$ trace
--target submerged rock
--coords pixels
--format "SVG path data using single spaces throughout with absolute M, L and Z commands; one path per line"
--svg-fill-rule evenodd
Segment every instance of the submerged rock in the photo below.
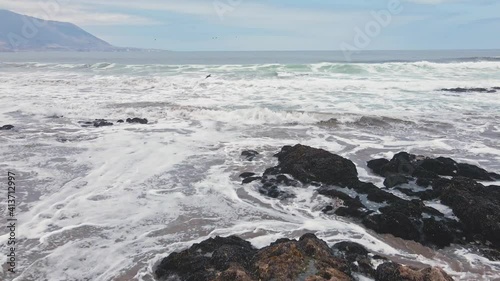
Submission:
M 247 160 L 249 161 L 253 161 L 256 156 L 260 154 L 257 151 L 253 150 L 246 150 L 242 152 L 241 155 L 243 157 Z
M 498 88 L 499 87 L 485 88 L 464 88 L 458 87 L 456 88 L 444 88 L 440 90 L 442 91 L 458 93 L 477 92 L 482 93 L 495 93 Z
M 105 119 L 96 119 L 93 121 L 79 121 L 78 123 L 82 124 L 82 127 L 89 127 L 91 126 L 98 127 L 113 126 L 113 123 L 108 121 Z
M 96 120 L 93 122 L 93 126 L 96 127 L 113 126 L 113 123 L 107 121 L 103 119 L 98 119 L 100 120 Z
M 255 181 L 263 179 L 261 178 L 263 177 L 258 177 L 253 176 L 245 178 L 244 178 L 242 182 L 242 184 L 247 184 Z
M 148 124 L 148 120 L 145 118 L 127 118 L 126 121 L 127 123 L 136 124 Z
M 14 128 L 14 126 L 12 125 L 5 125 L 3 126 L 2 127 L 1 125 L 0 130 L 10 130 Z
M 238 177 L 242 178 L 246 178 L 250 177 L 255 176 L 255 173 L 251 172 L 245 172 L 239 175 L 241 176 Z

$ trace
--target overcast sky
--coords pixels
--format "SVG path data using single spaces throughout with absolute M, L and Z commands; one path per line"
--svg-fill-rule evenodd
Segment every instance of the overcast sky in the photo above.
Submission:
M 366 49 L 500 49 L 500 0 L 401 0 L 399 9 L 395 11 L 388 8 L 390 2 L 395 0 L 191 0 L 103 0 L 0 0 L 0 8 L 47 19 L 73 22 L 93 34 L 117 46 L 179 50 L 338 50 L 344 44 L 354 45 L 355 36 L 361 31 L 371 27 L 374 35 L 369 35 L 369 43 L 360 47 Z M 375 19 L 373 12 L 381 12 L 385 14 L 391 13 L 390 21 L 378 31 L 373 24 Z

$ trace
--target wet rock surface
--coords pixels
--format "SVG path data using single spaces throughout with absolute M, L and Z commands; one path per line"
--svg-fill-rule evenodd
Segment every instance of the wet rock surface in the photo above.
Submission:
M 113 123 L 108 121 L 105 119 L 96 119 L 93 121 L 82 121 L 78 122 L 83 125 L 80 126 L 85 127 L 104 127 L 111 126 L 115 125 Z
M 224 238 L 218 237 L 208 239 L 181 252 L 171 254 L 160 262 L 155 271 L 156 279 L 161 280 L 206 281 L 232 281 L 236 280 L 245 281 L 297 280 L 318 281 L 334 280 L 343 281 L 358 280 L 353 277 L 353 273 L 358 273 L 371 278 L 393 278 L 377 280 L 430 280 L 454 280 L 439 268 L 428 268 L 420 270 L 415 270 L 407 268 L 395 263 L 384 263 L 376 269 L 373 264 L 374 255 L 361 245 L 351 242 L 343 242 L 335 244 L 330 248 L 327 243 L 312 234 L 305 234 L 299 240 L 281 239 L 264 248 L 258 250 L 249 243 L 235 236 Z M 415 276 L 427 279 L 410 279 Z
M 14 126 L 12 125 L 4 125 L 0 127 L 0 130 L 10 130 L 14 128 Z
M 418 242 L 424 245 L 441 248 L 446 247 L 453 243 L 467 245 L 472 243 L 491 249 L 500 249 L 500 188 L 493 186 L 484 186 L 476 180 L 491 181 L 499 179 L 500 175 L 485 170 L 475 165 L 457 162 L 450 158 L 442 157 L 432 158 L 400 152 L 391 159 L 376 159 L 368 161 L 367 165 L 376 174 L 385 178 L 384 184 L 388 189 L 381 188 L 371 183 L 358 180 L 355 164 L 349 160 L 324 150 L 300 145 L 295 146 L 285 146 L 275 155 L 279 161 L 279 165 L 267 169 L 261 177 L 245 179 L 244 183 L 260 181 L 257 187 L 261 194 L 278 199 L 293 197 L 293 189 L 309 186 L 317 186 L 316 192 L 333 200 L 331 205 L 325 205 L 322 212 L 350 218 L 380 234 L 391 234 L 397 237 Z M 446 215 L 426 204 L 427 200 L 449 206 L 454 216 Z M 397 196 L 398 191 L 408 197 Z
M 292 146 L 287 146 L 283 147 L 280 152 L 276 155 L 280 163 L 276 168 L 280 173 L 292 175 L 296 179 L 304 183 L 319 182 L 329 184 L 343 184 L 355 179 L 357 179 L 357 171 L 355 166 L 352 161 L 324 150 L 301 145 Z
M 246 150 L 242 152 L 241 155 L 243 157 L 247 160 L 249 161 L 253 161 L 255 157 L 256 157 L 260 154 L 257 151 L 253 150 Z

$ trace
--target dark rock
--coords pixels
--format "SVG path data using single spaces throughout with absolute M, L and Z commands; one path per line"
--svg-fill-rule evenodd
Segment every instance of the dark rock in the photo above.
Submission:
M 373 172 L 387 178 L 389 186 L 392 179 L 402 179 L 401 176 L 410 176 L 419 178 L 418 184 L 424 186 L 428 186 L 427 181 L 431 181 L 435 179 L 439 179 L 439 175 L 444 176 L 463 176 L 478 180 L 490 181 L 491 180 L 500 179 L 500 175 L 488 172 L 481 168 L 470 164 L 458 163 L 452 159 L 444 157 L 419 159 L 421 157 L 405 152 L 400 152 L 389 161 L 385 159 L 378 159 L 369 161 L 368 166 Z
M 350 197 L 350 196 L 340 191 L 339 191 L 332 187 L 322 187 L 317 190 L 319 194 L 332 198 L 342 200 L 345 206 L 356 208 L 362 208 L 366 207 L 361 203 L 359 197 L 355 198 Z
M 490 173 L 483 169 L 474 165 L 462 163 L 458 163 L 458 176 L 467 177 L 473 179 L 487 181 L 495 180 L 495 178 L 490 175 Z
M 163 259 L 156 269 L 155 274 L 159 280 L 175 280 L 176 277 L 184 281 L 239 281 L 302 280 L 328 280 L 351 281 L 349 269 L 345 261 L 333 256 L 326 243 L 311 234 L 306 234 L 298 240 L 280 239 L 270 245 L 258 251 L 247 242 L 236 237 L 210 239 L 194 245 L 189 249 L 178 253 L 174 253 Z
M 401 200 L 403 200 L 398 197 L 388 192 L 382 190 L 373 184 L 364 182 L 357 180 L 349 182 L 346 186 L 349 188 L 353 189 L 357 192 L 363 194 L 368 194 L 367 199 L 378 203 L 391 202 L 395 202 Z
M 453 176 L 457 174 L 458 168 L 458 163 L 453 160 L 454 159 L 442 157 L 439 157 L 435 159 L 425 159 L 419 163 L 421 167 L 428 171 L 430 171 L 440 175 L 449 176 Z
M 484 240 L 489 241 L 496 247 L 500 247 L 500 211 L 500 192 L 494 190 L 467 178 L 458 177 L 451 180 L 441 180 L 435 183 L 433 187 L 441 192 L 441 202 L 451 207 L 454 213 L 464 225 L 465 231 L 471 234 L 480 235 Z
M 382 214 L 377 214 L 365 217 L 362 222 L 367 227 L 374 230 L 379 233 L 386 234 L 391 234 L 397 237 L 409 240 L 420 241 L 421 238 L 420 227 L 423 209 L 423 204 L 416 201 L 410 201 L 400 200 L 388 206 L 380 208 L 379 210 Z
M 375 280 L 378 281 L 444 281 L 453 281 L 454 279 L 441 269 L 437 267 L 429 267 L 421 270 L 415 269 L 405 266 L 391 262 L 386 263 L 382 264 L 377 268 L 376 273 Z
M 500 180 L 500 174 L 495 173 L 491 172 L 489 174 L 492 179 L 496 180 Z
M 276 241 L 271 243 L 270 246 L 278 245 L 279 244 L 289 242 L 293 242 L 295 241 L 296 243 L 296 240 L 292 239 L 285 238 L 281 238 L 277 240 Z
M 280 151 L 281 152 L 279 152 L 274 155 L 274 157 L 278 157 L 278 158 L 282 155 L 287 153 L 287 152 L 293 148 L 292 146 L 288 145 L 284 146 L 283 146 Z
M 400 200 L 395 202 L 388 206 L 383 207 L 378 210 L 384 215 L 388 215 L 396 213 L 401 213 L 408 217 L 408 218 L 412 218 L 417 219 L 422 217 L 422 214 L 424 205 L 421 201 L 417 200 L 409 201 L 404 200 Z
M 276 178 L 277 183 L 279 184 L 283 184 L 289 186 L 290 179 L 287 176 L 283 175 L 278 175 Z
M 394 211 L 383 214 L 377 214 L 365 217 L 362 222 L 365 226 L 376 231 L 378 233 L 386 234 L 390 234 L 404 239 L 409 240 L 419 241 L 421 236 L 418 227 L 415 222 L 415 221 L 409 218 L 405 214 L 401 212 Z
M 409 183 L 408 177 L 401 175 L 397 174 L 395 175 L 390 175 L 385 179 L 383 184 L 388 188 L 392 188 L 392 187 L 400 185 Z
M 260 154 L 256 151 L 252 150 L 246 150 L 242 152 L 241 155 L 242 156 L 247 160 L 249 161 L 253 161 L 256 156 Z
M 423 228 L 423 232 L 426 239 L 439 247 L 447 247 L 453 242 L 455 238 L 453 234 L 447 226 L 443 223 L 434 219 L 424 219 L 423 222 L 424 223 Z
M 381 168 L 381 175 L 387 176 L 393 174 L 399 174 L 404 175 L 411 176 L 415 170 L 413 162 L 417 156 L 410 154 L 406 152 L 400 152 L 395 155 L 389 162 Z
M 369 252 L 365 247 L 357 243 L 346 241 L 335 244 L 332 248 L 332 250 L 337 250 L 342 252 L 346 254 L 346 257 L 349 256 L 348 260 L 353 260 L 352 257 L 355 256 L 367 256 Z
M 306 234 L 297 241 L 283 242 L 262 249 L 256 254 L 255 263 L 258 280 L 337 280 L 342 281 L 353 280 L 350 276 L 349 268 L 346 262 L 333 256 L 330 249 L 326 243 L 312 234 Z
M 495 249 L 483 248 L 484 249 L 480 249 L 481 255 L 483 255 L 483 256 L 491 261 L 500 261 L 500 251 Z
M 458 87 L 456 88 L 444 88 L 440 90 L 442 91 L 458 93 L 477 92 L 482 93 L 495 93 L 497 89 L 495 87 L 487 89 L 489 88 L 464 88 Z
M 324 120 L 317 123 L 318 125 L 323 126 L 336 126 L 340 124 L 340 123 L 337 118 L 332 118 L 328 120 Z
M 278 186 L 274 185 L 273 185 L 270 183 L 266 183 L 261 187 L 259 188 L 259 192 L 264 195 L 273 198 L 277 198 L 281 199 L 293 197 L 292 195 L 285 192 L 279 189 Z
M 127 118 L 126 121 L 127 123 L 136 124 L 148 124 L 148 120 L 145 118 Z
M 96 127 L 113 126 L 113 123 L 107 121 L 103 119 L 98 119 L 93 122 L 93 126 Z
M 332 248 L 312 234 L 305 234 L 298 241 L 285 238 L 279 239 L 264 248 L 257 250 L 249 243 L 239 238 L 233 236 L 225 238 L 218 237 L 208 239 L 181 252 L 171 254 L 162 260 L 155 270 L 157 280 L 210 281 L 263 281 L 282 280 L 297 281 L 301 280 L 316 281 L 336 280 L 341 281 L 354 281 L 351 271 L 358 272 L 378 280 L 449 281 L 445 272 L 436 268 L 430 268 L 418 271 L 393 263 L 388 262 L 374 269 L 367 249 L 361 245 L 347 241 L 335 244 Z M 373 256 L 374 259 L 388 260 L 382 257 Z M 434 279 L 444 277 L 446 279 Z
M 423 187 L 429 187 L 432 183 L 432 179 L 426 178 L 418 178 L 416 182 L 417 185 Z
M 341 200 L 345 207 L 340 207 L 335 210 L 335 214 L 339 216 L 358 218 L 362 218 L 366 215 L 365 206 L 361 202 L 359 197 L 353 198 L 346 194 L 342 192 L 337 190 L 333 187 L 322 187 L 318 189 L 318 193 L 323 195 L 334 199 Z M 335 209 L 331 206 L 327 206 L 322 212 L 326 213 L 331 211 Z
M 5 125 L 1 127 L 0 126 L 0 130 L 10 130 L 14 128 L 14 126 L 12 125 Z
M 434 179 L 438 179 L 439 177 L 439 175 L 431 171 L 429 171 L 419 166 L 416 166 L 413 171 L 412 176 L 418 178 L 424 178 L 432 180 Z
M 169 277 L 178 276 L 181 280 L 190 281 L 215 280 L 218 275 L 230 269 L 232 264 L 236 264 L 240 265 L 247 276 L 252 276 L 245 269 L 253 269 L 252 258 L 258 252 L 250 243 L 234 236 L 224 238 L 218 237 L 209 239 L 198 244 L 194 244 L 190 249 L 178 253 L 174 253 L 163 259 L 155 271 L 157 278 L 161 280 L 168 280 Z
M 385 159 L 381 158 L 383 159 L 379 159 L 371 160 L 367 162 L 367 166 L 375 173 L 379 175 L 383 176 L 383 167 L 389 163 L 389 160 Z
M 277 175 L 281 172 L 280 171 L 279 167 L 273 167 L 266 169 L 264 173 L 264 175 Z
M 246 178 L 250 177 L 255 176 L 255 173 L 249 172 L 245 172 L 239 175 L 241 176 L 238 177 L 242 178 Z
M 249 177 L 244 179 L 243 178 L 242 184 L 246 184 L 250 183 L 254 181 L 260 180 L 263 178 L 259 177 Z
M 330 212 L 334 210 L 334 207 L 330 205 L 328 206 L 327 206 L 324 208 L 323 208 L 322 212 L 325 213 L 325 214 Z
M 113 123 L 110 122 L 105 119 L 96 119 L 93 121 L 79 121 L 78 123 L 82 124 L 82 127 L 91 127 L 89 126 L 98 127 L 113 126 Z
M 121 119 L 116 122 L 118 123 L 124 123 L 124 120 Z
M 357 243 L 346 241 L 335 244 L 332 248 L 333 255 L 339 258 L 347 260 L 349 267 L 352 272 L 357 272 L 370 277 L 373 278 L 376 272 L 370 258 L 368 257 L 369 251 L 363 246 Z
M 314 181 L 329 184 L 341 184 L 357 178 L 357 171 L 355 165 L 349 160 L 324 150 L 301 145 L 300 144 L 290 148 L 286 147 L 282 148 L 281 152 L 277 154 L 280 163 L 279 166 L 281 173 L 290 174 L 296 179 L 304 183 L 309 183 Z

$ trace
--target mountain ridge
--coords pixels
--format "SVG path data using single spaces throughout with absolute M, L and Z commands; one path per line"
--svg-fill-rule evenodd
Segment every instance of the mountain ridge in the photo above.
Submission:
M 16 13 L 8 10 L 0 9 L 0 52 L 29 51 L 109 51 L 124 50 L 124 48 L 116 47 L 84 30 L 73 23 L 45 20 L 29 16 Z

